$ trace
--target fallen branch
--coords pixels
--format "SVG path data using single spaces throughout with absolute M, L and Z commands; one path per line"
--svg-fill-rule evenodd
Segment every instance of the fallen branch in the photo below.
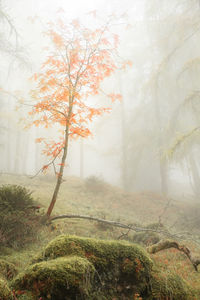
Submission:
M 167 231 L 147 228 L 139 227 L 136 226 L 131 224 L 127 225 L 119 222 L 102 219 L 90 216 L 80 215 L 76 215 L 72 214 L 74 215 L 63 215 L 55 216 L 50 218 L 50 221 L 59 220 L 57 219 L 71 218 L 82 219 L 86 219 L 91 221 L 95 221 L 113 226 L 126 229 L 132 230 L 138 232 L 144 231 L 163 233 L 167 234 Z
M 147 248 L 147 251 L 152 254 L 156 253 L 163 250 L 171 248 L 174 248 L 185 254 L 188 258 L 192 264 L 195 270 L 198 271 L 198 269 L 197 268 L 200 263 L 200 257 L 196 257 L 192 255 L 191 251 L 184 245 L 182 245 L 175 241 L 170 240 L 166 240 L 158 243 Z
M 68 219 L 72 218 L 77 219 L 84 219 L 92 221 L 95 221 L 109 225 L 121 228 L 128 229 L 129 231 L 142 232 L 154 232 L 160 234 L 162 234 L 170 238 L 181 238 L 182 234 L 179 233 L 175 234 L 170 233 L 166 228 L 166 230 L 157 228 L 155 230 L 154 228 L 140 227 L 136 225 L 132 224 L 124 224 L 116 221 L 112 221 L 98 218 L 90 216 L 82 215 L 68 214 L 66 215 L 62 215 L 51 217 L 49 220 L 50 222 L 55 220 L 68 218 Z
M 90 216 L 80 215 L 70 214 L 66 214 L 68 215 L 61 215 L 52 217 L 48 220 L 49 222 L 54 221 L 60 219 L 70 218 L 79 219 L 84 219 L 92 221 L 94 221 L 113 226 L 120 228 L 123 228 L 128 230 L 129 231 L 125 234 L 120 236 L 120 238 L 123 236 L 127 235 L 131 230 L 137 232 L 154 232 L 158 234 L 161 234 L 169 238 L 173 239 L 175 238 L 180 240 L 181 239 L 185 239 L 185 236 L 186 237 L 199 245 L 199 243 L 194 238 L 190 238 L 188 237 L 192 235 L 188 232 L 181 232 L 172 234 L 166 229 L 162 229 L 156 228 L 138 227 L 137 225 L 131 224 L 124 224 L 116 221 L 112 221 L 98 218 Z M 192 256 L 188 248 L 182 245 L 183 246 L 179 245 L 176 241 L 165 240 L 167 241 L 161 242 L 148 248 L 149 253 L 155 253 L 162 250 L 170 248 L 175 248 L 185 253 L 188 257 L 192 263 L 196 271 L 197 271 L 197 267 L 200 263 L 200 257 L 196 258 Z M 45 217 L 45 222 L 47 221 Z

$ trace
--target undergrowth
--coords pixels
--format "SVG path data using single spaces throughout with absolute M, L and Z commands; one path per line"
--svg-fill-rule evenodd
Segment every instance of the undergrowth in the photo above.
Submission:
M 1 247 L 4 246 L 16 248 L 20 248 L 30 242 L 33 242 L 39 228 L 39 222 L 40 216 L 35 213 L 38 207 L 34 201 L 29 190 L 24 187 L 16 185 L 4 185 L 0 187 L 0 233 Z

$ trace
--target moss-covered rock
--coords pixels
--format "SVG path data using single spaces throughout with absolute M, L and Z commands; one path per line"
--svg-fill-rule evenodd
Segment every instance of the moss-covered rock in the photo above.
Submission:
M 136 293 L 145 293 L 148 283 L 151 270 L 153 264 L 147 253 L 143 249 L 137 245 L 122 241 L 106 241 L 89 238 L 83 238 L 75 236 L 69 236 L 63 235 L 58 237 L 48 244 L 41 255 L 34 261 L 35 264 L 28 269 L 23 276 L 18 276 L 13 285 L 18 288 L 27 288 L 27 284 L 23 285 L 24 279 L 21 278 L 32 278 L 32 271 L 39 268 L 40 270 L 36 277 L 42 274 L 42 269 L 46 271 L 46 267 L 50 263 L 51 268 L 55 269 L 59 257 L 61 262 L 75 255 L 85 260 L 94 267 L 95 272 L 93 286 L 90 295 L 91 299 L 98 299 L 99 294 L 102 300 L 104 293 L 108 299 L 112 299 L 113 295 L 122 294 L 127 297 Z M 57 272 L 61 272 L 59 268 Z M 29 289 L 32 288 L 30 284 Z
M 151 297 L 147 299 L 151 299 L 155 300 L 159 299 L 163 299 L 184 300 L 192 300 L 196 299 L 193 293 L 188 285 L 181 277 L 176 274 L 170 274 L 167 276 L 163 274 L 162 274 L 158 271 L 158 272 L 153 274 L 151 281 Z
M 12 300 L 13 298 L 12 292 L 9 287 L 7 281 L 1 278 L 0 279 L 0 299 L 3 300 Z
M 108 241 L 62 235 L 51 241 L 40 255 L 36 257 L 34 262 L 26 269 L 24 273 L 19 274 L 13 281 L 12 286 L 16 291 L 26 290 L 31 291 L 36 298 L 40 297 L 44 300 L 50 299 L 55 300 L 75 300 L 110 300 L 115 299 L 120 300 L 135 299 L 135 295 L 139 295 L 144 299 L 148 300 L 169 299 L 178 300 L 195 299 L 192 294 L 187 284 L 178 276 L 170 273 L 165 276 L 155 269 L 155 266 L 145 250 L 140 246 L 123 241 Z
M 95 270 L 92 264 L 86 259 L 79 257 L 71 256 L 69 257 L 63 257 L 34 264 L 28 268 L 25 272 L 18 275 L 13 282 L 13 287 L 17 290 L 29 290 L 33 292 L 36 296 L 54 300 L 75 299 L 79 299 L 83 298 L 86 299 L 89 294 L 94 276 Z
M 0 259 L 0 275 L 1 275 L 7 279 L 11 279 L 17 274 L 17 270 L 14 264 L 11 263 L 3 259 Z
M 123 241 L 112 241 L 98 240 L 90 238 L 82 238 L 74 236 L 63 236 L 58 237 L 48 244 L 43 253 L 43 259 L 55 258 L 62 256 L 74 254 L 87 258 L 94 266 L 101 278 L 101 282 L 108 287 L 108 289 L 119 286 L 126 292 L 136 292 L 144 290 L 147 284 L 152 266 L 152 262 L 147 253 L 140 246 Z M 126 289 L 127 285 L 130 288 Z

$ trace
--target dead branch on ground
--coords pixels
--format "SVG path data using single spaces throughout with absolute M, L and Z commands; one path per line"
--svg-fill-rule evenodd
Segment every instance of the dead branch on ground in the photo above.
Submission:
M 65 219 L 65 218 L 69 219 L 73 218 L 74 219 L 84 219 L 92 221 L 96 221 L 102 223 L 120 228 L 126 229 L 130 231 L 141 232 L 154 232 L 160 234 L 162 234 L 167 237 L 173 239 L 185 239 L 185 236 L 188 236 L 189 234 L 188 232 L 172 233 L 171 233 L 166 229 L 161 229 L 157 228 L 155 229 L 153 228 L 141 227 L 134 224 L 125 224 L 115 221 L 108 220 L 90 216 L 82 215 L 71 214 L 67 214 L 65 215 L 61 215 L 52 217 L 48 220 L 49 222 L 54 221 L 60 219 Z M 192 238 L 189 239 L 193 240 Z
M 197 268 L 200 263 L 200 257 L 195 257 L 191 252 L 188 247 L 187 247 L 184 245 L 182 245 L 175 241 L 171 240 L 165 240 L 158 243 L 147 248 L 147 251 L 152 254 L 154 254 L 160 251 L 171 248 L 174 248 L 185 254 L 188 258 L 192 264 L 195 270 L 198 271 L 198 269 Z

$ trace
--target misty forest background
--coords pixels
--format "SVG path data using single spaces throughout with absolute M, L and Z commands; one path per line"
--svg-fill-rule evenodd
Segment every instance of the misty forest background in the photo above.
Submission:
M 118 26 L 117 30 L 120 38 L 120 55 L 124 58 L 132 61 L 133 66 L 125 71 L 118 71 L 110 78 L 104 82 L 104 87 L 122 94 L 123 102 L 113 104 L 111 113 L 97 119 L 92 125 L 93 138 L 71 141 L 66 174 L 84 177 L 95 175 L 113 184 L 120 186 L 129 191 L 149 190 L 172 195 L 178 190 L 181 197 L 186 193 L 194 196 L 199 196 L 198 131 L 192 132 L 199 125 L 198 114 L 199 97 L 198 82 L 199 51 L 198 47 L 199 25 L 198 21 L 199 5 L 198 1 L 175 1 L 168 3 L 164 1 L 160 4 L 155 1 L 136 1 L 129 8 L 129 3 L 125 1 L 123 13 L 127 14 L 126 20 L 128 28 Z M 1 87 L 12 94 L 23 92 L 23 96 L 28 103 L 28 93 L 34 86 L 29 79 L 33 73 L 38 71 L 44 57 L 44 48 L 48 42 L 43 34 L 46 26 L 31 19 L 39 15 L 48 21 L 48 15 L 53 16 L 62 4 L 58 2 L 55 6 L 47 8 L 48 4 L 44 1 L 40 2 L 7 1 L 3 3 L 15 25 L 18 35 L 12 30 L 2 17 L 1 76 Z M 52 137 L 55 133 L 51 128 L 45 131 L 41 128 L 24 130 L 24 123 L 19 120 L 27 117 L 28 123 L 27 107 L 21 107 L 16 111 L 16 102 L 13 97 L 2 93 L 1 98 L 1 172 L 34 175 L 45 162 L 45 157 L 41 155 L 41 147 L 35 143 L 35 139 L 44 136 Z M 109 3 L 98 2 L 88 5 L 82 4 L 86 12 L 94 8 L 109 14 L 113 12 L 122 13 L 119 1 L 109 1 Z M 78 17 L 76 7 L 72 7 L 68 18 Z M 104 102 L 102 95 L 96 101 Z M 182 139 L 181 145 L 174 146 Z
M 139 244 L 149 252 L 148 260 L 144 254 L 140 257 L 143 267 L 137 265 L 134 272 L 143 272 L 138 284 L 104 277 L 107 271 L 101 272 L 93 262 L 103 280 L 110 284 L 97 296 L 96 291 L 86 292 L 73 286 L 68 299 L 124 299 L 146 300 L 191 299 L 200 299 L 200 291 L 198 267 L 200 263 L 200 123 L 200 0 L 123 0 L 70 1 L 62 0 L 0 0 L 0 185 L 0 241 L 0 299 L 18 299 L 22 300 L 47 299 L 65 299 L 57 291 L 56 283 L 52 283 L 51 291 L 46 290 L 46 282 L 41 287 L 36 278 L 32 279 L 25 285 L 25 275 L 20 275 L 28 265 L 39 262 L 43 263 L 60 255 L 52 251 L 54 241 L 43 251 L 43 257 L 34 255 L 53 239 L 61 234 L 66 234 L 110 240 L 124 240 Z M 118 57 L 129 62 L 128 68 L 119 68 L 102 82 L 100 88 L 104 92 L 88 97 L 95 107 L 112 107 L 111 112 L 95 117 L 88 127 L 93 135 L 70 140 L 64 177 L 51 218 L 47 220 L 44 216 L 50 203 L 56 182 L 55 170 L 52 164 L 47 170 L 43 167 L 49 164 L 50 158 L 43 153 L 43 144 L 35 142 L 43 138 L 56 140 L 60 126 L 29 126 L 33 120 L 29 112 L 32 102 L 30 91 L 36 89 L 36 83 L 30 78 L 37 74 L 46 58 L 45 49 L 50 46 L 49 36 L 44 35 L 50 21 L 56 20 L 63 12 L 67 22 L 78 19 L 86 26 L 93 30 L 92 16 L 95 20 L 95 26 L 106 22 L 110 15 L 115 15 L 116 24 L 112 24 L 113 30 L 119 37 Z M 18 270 L 13 271 L 5 276 L 5 261 L 13 264 Z M 86 252 L 87 259 L 98 257 L 95 246 L 91 244 L 90 249 L 93 254 Z M 122 99 L 113 101 L 105 95 L 111 93 L 120 94 Z M 73 236 L 72 243 L 84 248 L 84 241 Z M 1 289 L 2 280 L 6 281 L 8 292 L 4 295 Z M 68 241 L 58 240 L 54 242 L 63 247 Z M 150 264 L 149 259 L 153 260 L 153 266 L 150 272 Z M 32 276 L 29 266 L 26 276 Z M 7 204 L 6 192 L 10 198 Z M 15 194 L 21 197 L 14 199 Z M 38 288 L 33 289 L 30 283 Z M 63 213 L 67 216 L 59 218 Z M 25 223 L 28 229 L 23 228 Z

